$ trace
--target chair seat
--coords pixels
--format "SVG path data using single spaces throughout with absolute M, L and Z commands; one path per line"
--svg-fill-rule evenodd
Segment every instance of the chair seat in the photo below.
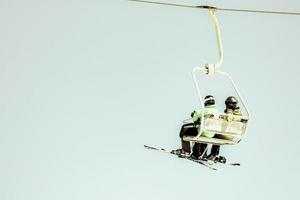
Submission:
M 203 136 L 198 137 L 188 136 L 184 136 L 183 139 L 184 141 L 188 141 L 200 143 L 212 144 L 221 145 L 233 145 L 237 143 L 239 141 L 233 141 L 224 139 L 214 138 L 203 137 Z

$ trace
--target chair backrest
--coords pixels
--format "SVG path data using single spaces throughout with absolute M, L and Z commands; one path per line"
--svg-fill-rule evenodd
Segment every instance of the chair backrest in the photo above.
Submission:
M 204 131 L 206 131 L 215 132 L 218 136 L 218 138 L 220 138 L 232 141 L 236 143 L 240 142 L 245 134 L 248 120 L 247 119 L 240 116 L 229 115 L 227 114 L 221 113 L 218 119 L 212 118 L 205 118 L 204 121 Z

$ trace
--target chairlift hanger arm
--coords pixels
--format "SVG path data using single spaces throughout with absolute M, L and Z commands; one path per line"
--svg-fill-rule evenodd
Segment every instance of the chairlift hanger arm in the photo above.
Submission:
M 180 4 L 170 3 L 153 1 L 135 0 L 127 0 L 130 1 L 144 3 L 154 4 L 161 5 L 177 7 L 189 8 L 198 9 L 206 9 L 204 10 L 210 9 L 214 9 L 219 11 L 236 12 L 257 13 L 255 14 L 271 14 L 288 15 L 300 15 L 300 12 L 292 12 L 278 11 L 260 10 L 245 9 L 227 8 L 222 8 L 205 5 L 195 6 L 194 5 Z

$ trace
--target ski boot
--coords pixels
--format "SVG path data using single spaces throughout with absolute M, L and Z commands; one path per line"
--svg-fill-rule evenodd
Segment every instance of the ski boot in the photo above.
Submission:
M 172 150 L 171 153 L 176 155 L 180 157 L 189 157 L 190 155 L 190 153 L 185 151 L 182 149 L 178 149 L 176 150 Z
M 218 157 L 218 155 L 212 154 L 210 154 L 206 159 L 210 161 L 215 161 Z
M 222 156 L 219 156 L 215 158 L 215 161 L 218 162 L 225 164 L 226 162 L 226 158 Z

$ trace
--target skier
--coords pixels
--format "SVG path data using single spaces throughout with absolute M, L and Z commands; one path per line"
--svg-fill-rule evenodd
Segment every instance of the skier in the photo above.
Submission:
M 190 154 L 191 152 L 190 142 L 188 141 L 183 141 L 183 136 L 196 136 L 198 135 L 201 128 L 201 121 L 202 111 L 205 117 L 209 116 L 213 117 L 218 115 L 218 111 L 215 104 L 215 100 L 213 96 L 209 95 L 205 97 L 204 102 L 204 110 L 192 111 L 191 115 L 193 122 L 194 123 L 185 124 L 181 127 L 180 136 L 182 144 L 182 149 L 178 149 L 176 153 Z M 207 147 L 207 144 L 200 143 L 196 143 L 193 147 L 192 155 L 194 158 L 198 158 L 203 154 Z M 203 131 L 201 134 L 201 136 L 210 138 L 214 137 L 215 133 L 211 132 Z M 207 155 L 203 155 L 204 157 Z
M 237 106 L 238 102 L 236 98 L 232 96 L 229 96 L 225 101 L 226 108 L 224 111 L 225 114 L 228 114 L 227 119 L 228 121 L 232 121 L 232 120 L 240 118 L 242 115 L 241 110 L 240 112 L 240 107 Z M 209 160 L 213 160 L 217 159 L 222 162 L 226 162 L 226 160 L 224 157 L 220 156 L 219 155 L 220 149 L 220 145 L 213 145 L 212 147 L 210 156 L 208 158 Z M 226 139 L 228 138 L 224 138 L 222 139 Z M 218 139 L 218 136 L 217 137 Z
M 231 96 L 227 98 L 225 102 L 226 108 L 224 112 L 224 113 L 228 114 L 227 120 L 230 121 L 232 121 L 234 119 L 240 119 L 242 115 L 240 108 L 240 107 L 237 106 L 238 102 L 236 98 L 233 96 Z

